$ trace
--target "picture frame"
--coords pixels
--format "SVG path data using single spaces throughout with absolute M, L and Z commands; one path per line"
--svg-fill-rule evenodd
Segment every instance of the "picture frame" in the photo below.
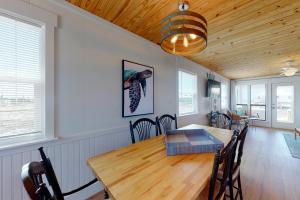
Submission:
M 143 115 L 154 114 L 154 67 L 145 65 L 138 63 L 126 60 L 122 60 L 122 117 L 129 117 Z

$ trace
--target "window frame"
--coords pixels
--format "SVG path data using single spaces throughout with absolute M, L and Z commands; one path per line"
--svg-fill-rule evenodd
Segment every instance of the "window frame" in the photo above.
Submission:
M 266 105 L 256 104 L 250 104 L 250 116 L 252 117 L 255 115 L 252 115 L 252 105 L 254 107 L 255 106 L 260 107 L 264 107 L 265 109 L 265 119 L 258 119 L 260 118 L 254 120 L 261 121 L 266 121 L 267 115 L 266 109 Z
M 236 106 L 247 106 L 247 114 L 249 111 L 249 105 L 247 104 L 236 104 Z
M 54 128 L 54 41 L 54 35 L 55 27 L 57 27 L 57 15 L 53 14 L 48 11 L 38 7 L 28 2 L 15 0 L 5 1 L 0 7 L 0 15 L 5 17 L 9 17 L 26 23 L 38 25 L 41 27 L 41 85 L 42 85 L 41 100 L 42 101 L 41 106 L 42 115 L 41 120 L 42 130 L 40 134 L 30 134 L 22 136 L 12 136 L 4 137 L 0 139 L 0 148 L 2 149 L 6 147 L 17 146 L 24 144 L 33 143 L 37 141 L 44 141 L 48 139 L 51 140 L 55 139 Z
M 239 86 L 244 85 L 242 86 L 247 86 L 247 103 L 237 103 L 237 95 L 235 90 L 235 109 L 238 106 L 247 106 L 247 111 L 248 115 L 252 117 L 252 107 L 257 106 L 261 106 L 265 107 L 265 119 L 254 119 L 257 121 L 261 121 L 266 122 L 268 117 L 267 114 L 267 100 L 268 96 L 267 91 L 267 83 L 263 82 L 255 83 L 247 82 L 249 83 L 241 83 L 236 85 L 236 87 Z M 251 89 L 253 85 L 265 85 L 265 104 L 252 104 L 251 101 L 252 97 L 251 93 Z
M 229 107 L 229 102 L 228 97 L 229 89 L 227 84 L 221 82 L 221 110 L 227 110 Z M 226 88 L 226 92 L 222 90 L 222 86 Z M 224 104 L 225 101 L 225 106 Z
M 194 72 L 192 72 L 183 68 L 178 68 L 177 73 L 177 113 L 179 117 L 186 116 L 194 115 L 198 114 L 198 74 Z M 181 114 L 179 105 L 180 107 L 179 98 L 180 100 L 179 94 L 180 96 L 179 89 L 179 73 L 182 72 L 183 72 L 194 76 L 196 80 L 195 81 L 195 106 L 194 112 L 192 112 Z

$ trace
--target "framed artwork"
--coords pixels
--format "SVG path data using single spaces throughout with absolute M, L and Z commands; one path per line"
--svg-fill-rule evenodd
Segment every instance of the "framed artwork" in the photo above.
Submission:
M 139 115 L 154 114 L 154 68 L 152 67 L 133 62 L 124 60 L 122 62 L 122 117 L 138 116 Z

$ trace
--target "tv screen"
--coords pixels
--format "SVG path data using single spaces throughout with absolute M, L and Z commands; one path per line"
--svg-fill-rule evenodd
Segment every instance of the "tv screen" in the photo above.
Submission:
M 208 79 L 207 84 L 207 88 L 206 95 L 207 97 L 218 96 L 221 94 L 221 83 L 217 81 L 210 79 Z

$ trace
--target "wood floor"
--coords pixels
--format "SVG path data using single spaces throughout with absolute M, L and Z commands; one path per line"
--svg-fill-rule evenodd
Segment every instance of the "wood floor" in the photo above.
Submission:
M 241 171 L 242 177 L 242 183 L 245 200 L 300 200 L 300 160 L 292 157 L 281 133 L 293 133 L 287 131 L 274 129 L 262 128 L 256 127 L 258 128 L 250 128 L 249 132 L 247 136 L 245 145 Z M 101 193 L 89 199 L 90 200 L 103 200 L 103 193 Z
M 241 172 L 242 176 L 242 183 L 244 194 L 244 200 L 300 200 L 300 159 L 293 158 L 290 153 L 282 133 L 286 133 L 288 131 L 262 128 L 250 128 L 250 131 L 246 139 L 245 150 Z

